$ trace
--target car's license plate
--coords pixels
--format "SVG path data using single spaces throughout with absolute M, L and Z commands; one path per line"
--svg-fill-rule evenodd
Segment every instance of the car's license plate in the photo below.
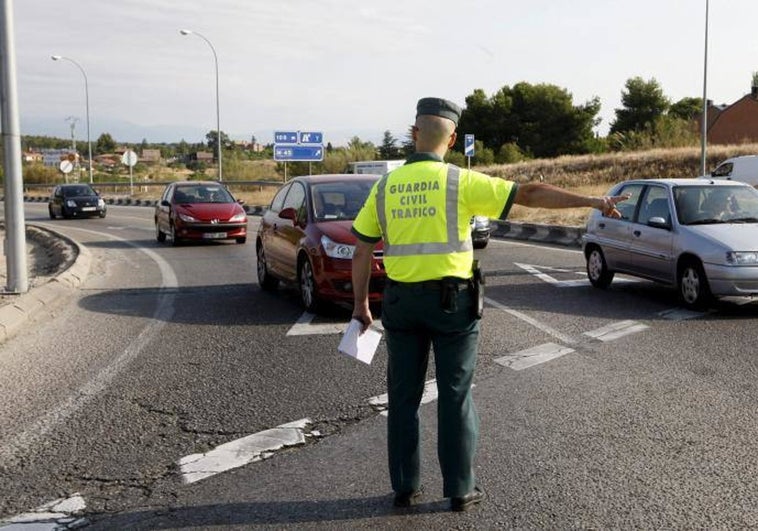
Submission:
M 96 209 L 96 207 L 90 206 L 86 207 L 82 207 L 81 211 L 95 211 Z
M 226 232 L 215 232 L 211 233 L 204 233 L 203 237 L 207 239 L 213 239 L 226 238 L 227 234 Z

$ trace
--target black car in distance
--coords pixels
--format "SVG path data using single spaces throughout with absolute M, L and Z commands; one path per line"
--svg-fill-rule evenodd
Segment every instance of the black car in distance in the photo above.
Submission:
M 63 184 L 55 186 L 48 203 L 48 207 L 50 219 L 54 219 L 59 216 L 67 219 L 74 217 L 86 217 L 99 216 L 101 219 L 106 217 L 107 208 L 105 202 L 99 195 L 89 184 L 81 183 L 74 183 L 72 184 Z

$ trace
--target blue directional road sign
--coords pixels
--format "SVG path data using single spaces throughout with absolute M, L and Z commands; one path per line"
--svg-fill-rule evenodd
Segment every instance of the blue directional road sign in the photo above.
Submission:
M 298 143 L 303 144 L 322 144 L 323 136 L 322 132 L 306 132 L 300 131 Z
M 466 134 L 464 138 L 465 140 L 465 147 L 464 152 L 465 156 L 470 157 L 474 156 L 475 150 L 475 136 L 472 134 Z
M 316 161 L 322 161 L 324 156 L 324 151 L 323 146 L 319 145 L 308 146 L 302 145 L 274 145 L 274 161 L 305 161 L 309 162 Z
M 276 131 L 274 134 L 274 140 L 275 144 L 294 144 L 298 143 L 299 131 Z

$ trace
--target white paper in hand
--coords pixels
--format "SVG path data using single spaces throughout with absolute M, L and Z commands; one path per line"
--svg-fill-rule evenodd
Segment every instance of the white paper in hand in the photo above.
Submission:
M 352 318 L 339 344 L 338 350 L 342 353 L 359 360 L 367 364 L 370 364 L 376 351 L 382 335 L 379 331 L 369 328 L 361 334 L 361 330 L 364 325 L 359 321 Z

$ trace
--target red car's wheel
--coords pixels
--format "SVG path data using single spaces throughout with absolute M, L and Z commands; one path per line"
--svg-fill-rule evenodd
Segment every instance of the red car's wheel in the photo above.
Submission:
M 316 313 L 321 308 L 321 303 L 318 297 L 317 288 L 312 266 L 309 259 L 305 258 L 300 262 L 298 279 L 299 281 L 301 303 L 307 312 Z

